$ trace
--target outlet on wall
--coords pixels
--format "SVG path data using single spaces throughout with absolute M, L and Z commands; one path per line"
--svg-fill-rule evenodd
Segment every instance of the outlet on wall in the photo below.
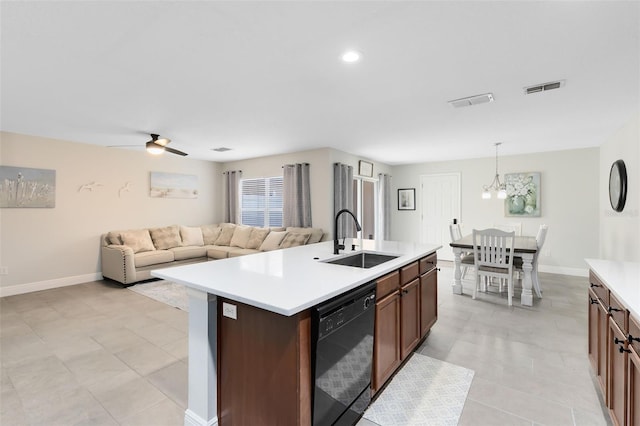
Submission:
M 8 275 L 8 267 L 6 266 L 0 266 L 0 275 Z

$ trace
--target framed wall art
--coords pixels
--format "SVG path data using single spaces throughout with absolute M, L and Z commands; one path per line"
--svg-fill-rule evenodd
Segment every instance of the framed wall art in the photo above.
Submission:
M 528 172 L 526 173 L 517 173 L 505 174 L 505 182 L 507 194 L 505 201 L 505 216 L 530 217 L 539 217 L 541 214 L 541 199 L 540 176 L 540 172 Z
M 404 189 L 398 189 L 398 210 L 415 210 L 415 188 L 406 188 Z
M 151 172 L 150 179 L 150 197 L 155 198 L 198 198 L 197 179 L 197 175 L 193 175 L 159 172 Z
M 55 170 L 7 166 L 0 166 L 0 208 L 51 208 L 55 207 L 56 174 Z

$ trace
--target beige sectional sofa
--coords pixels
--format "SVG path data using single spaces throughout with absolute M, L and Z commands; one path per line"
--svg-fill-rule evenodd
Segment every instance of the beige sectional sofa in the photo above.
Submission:
M 321 228 L 263 228 L 225 223 L 192 227 L 177 225 L 155 228 L 114 231 L 101 235 L 101 261 L 103 277 L 128 285 L 152 278 L 150 271 L 154 269 L 238 256 L 320 242 L 324 234 Z

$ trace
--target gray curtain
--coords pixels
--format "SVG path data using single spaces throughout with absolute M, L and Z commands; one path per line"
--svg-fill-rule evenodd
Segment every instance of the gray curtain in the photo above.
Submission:
M 378 198 L 379 202 L 378 207 L 378 212 L 379 234 L 382 239 L 387 240 L 391 240 L 391 184 L 390 186 L 391 175 L 379 173 L 378 178 L 379 176 L 378 191 Z
M 335 163 L 334 166 L 334 218 L 336 213 L 344 208 L 349 209 L 352 213 L 357 214 L 353 211 L 354 207 L 353 176 L 353 167 L 345 164 Z M 356 237 L 356 232 L 355 223 L 351 217 L 347 214 L 342 214 L 338 223 L 338 227 L 335 231 L 340 238 L 349 237 Z
M 225 193 L 224 216 L 224 221 L 231 223 L 239 223 L 238 219 L 239 205 L 239 184 L 242 175 L 242 171 L 232 171 L 224 172 L 224 187 Z
M 308 163 L 303 164 L 290 164 L 283 166 L 283 189 L 284 193 L 283 206 L 283 225 L 297 227 L 312 227 L 310 187 L 310 167 Z

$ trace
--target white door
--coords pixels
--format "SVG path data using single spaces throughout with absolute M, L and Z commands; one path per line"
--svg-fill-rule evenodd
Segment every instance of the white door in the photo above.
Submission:
M 449 245 L 450 241 L 449 225 L 455 217 L 460 222 L 460 173 L 455 173 L 424 175 L 420 176 L 421 192 L 421 242 L 442 245 L 442 249 L 438 250 L 438 259 L 453 260 L 453 252 Z

